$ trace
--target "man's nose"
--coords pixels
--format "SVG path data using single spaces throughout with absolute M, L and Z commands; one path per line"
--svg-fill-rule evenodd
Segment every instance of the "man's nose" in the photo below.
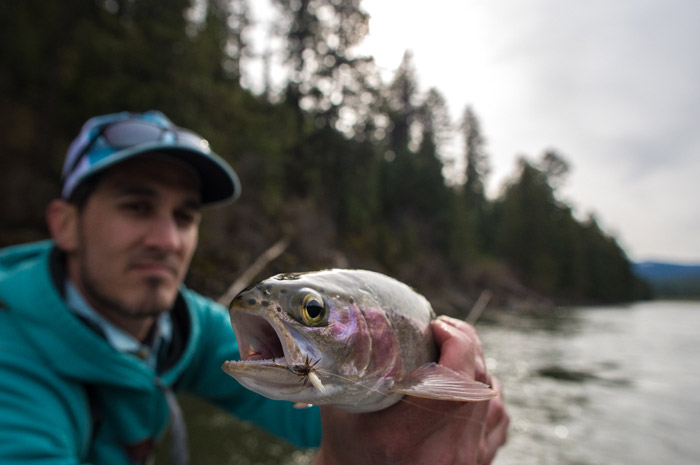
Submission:
M 175 219 L 169 216 L 163 215 L 152 219 L 148 229 L 145 241 L 148 246 L 164 249 L 174 250 L 181 246 L 182 242 L 180 232 Z

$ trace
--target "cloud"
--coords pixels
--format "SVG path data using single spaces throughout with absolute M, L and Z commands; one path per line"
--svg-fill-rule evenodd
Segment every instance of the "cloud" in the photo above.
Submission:
M 700 40 L 696 20 L 700 15 L 700 3 L 688 1 L 582 2 L 575 4 L 551 0 L 538 0 L 526 2 L 493 2 L 493 13 L 507 38 L 500 37 L 498 54 L 503 65 L 517 83 L 518 94 L 510 102 L 510 116 L 494 115 L 484 121 L 486 127 L 496 127 L 501 133 L 490 138 L 497 145 L 507 143 L 536 155 L 550 145 L 562 150 L 574 166 L 574 182 L 568 192 L 584 210 L 595 210 L 636 256 L 647 255 L 700 259 L 700 222 L 696 199 L 700 198 L 700 134 L 696 126 L 700 118 L 700 56 L 695 49 Z

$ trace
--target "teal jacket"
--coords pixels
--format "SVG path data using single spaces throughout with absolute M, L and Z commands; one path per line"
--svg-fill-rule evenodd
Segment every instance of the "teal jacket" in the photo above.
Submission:
M 316 446 L 320 441 L 320 416 L 317 408 L 301 410 L 293 409 L 291 403 L 273 401 L 246 390 L 220 369 L 224 360 L 240 358 L 225 308 L 183 287 L 173 312 L 174 342 L 156 372 L 134 356 L 116 351 L 97 333 L 76 317 L 65 305 L 52 273 L 51 262 L 56 255 L 52 242 L 46 241 L 0 249 L 0 463 L 4 465 L 16 464 L 134 464 L 143 463 L 168 426 L 170 414 L 163 389 L 172 388 L 177 392 L 187 392 L 210 401 L 235 415 L 299 446 Z

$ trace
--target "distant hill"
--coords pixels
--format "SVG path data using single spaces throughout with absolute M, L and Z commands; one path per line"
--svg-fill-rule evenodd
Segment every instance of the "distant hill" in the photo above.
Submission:
M 669 263 L 645 261 L 633 264 L 633 269 L 636 275 L 649 283 L 655 296 L 658 297 L 696 297 L 700 298 L 700 265 L 685 265 Z

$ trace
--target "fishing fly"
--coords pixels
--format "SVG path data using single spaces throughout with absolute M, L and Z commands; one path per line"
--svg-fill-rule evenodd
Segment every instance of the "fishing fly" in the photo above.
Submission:
M 326 390 L 316 372 L 315 366 L 320 362 L 320 358 L 312 363 L 307 353 L 304 363 L 287 366 L 287 369 L 293 373 L 301 377 L 301 382 L 305 384 L 309 382 L 317 389 L 324 394 Z

